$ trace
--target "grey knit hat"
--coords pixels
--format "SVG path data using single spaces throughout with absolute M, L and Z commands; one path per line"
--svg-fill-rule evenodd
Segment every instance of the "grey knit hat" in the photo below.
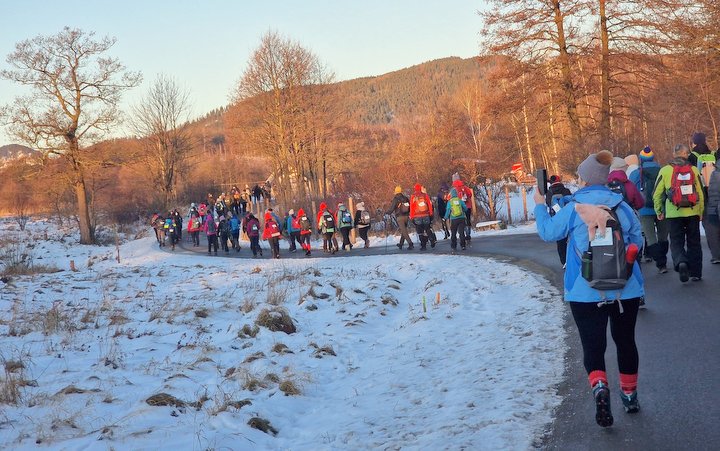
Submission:
M 606 150 L 604 150 L 594 154 L 589 155 L 578 167 L 577 174 L 588 185 L 603 185 L 607 183 L 611 163 L 613 162 L 613 156 L 611 152 Z
M 628 167 L 628 164 L 625 159 L 618 157 L 614 157 L 610 166 L 610 171 L 619 170 L 625 171 Z

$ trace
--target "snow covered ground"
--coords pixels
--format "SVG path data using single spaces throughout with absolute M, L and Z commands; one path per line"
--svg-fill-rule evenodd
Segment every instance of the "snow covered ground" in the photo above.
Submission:
M 499 261 L 469 257 L 432 255 L 335 258 L 241 260 L 159 251 L 150 236 L 121 244 L 119 264 L 115 247 L 78 246 L 74 234 L 43 221 L 29 223 L 27 232 L 19 232 L 11 221 L 0 222 L 3 256 L 11 250 L 32 256 L 40 274 L 7 277 L 0 284 L 0 409 L 0 449 L 118 449 L 351 450 L 368 449 L 525 449 L 538 446 L 560 401 L 555 386 L 562 380 L 564 348 L 563 306 L 558 294 L 544 279 Z M 273 328 L 289 327 L 288 316 L 296 331 L 289 334 Z M 69 260 L 74 260 L 77 271 L 69 271 Z

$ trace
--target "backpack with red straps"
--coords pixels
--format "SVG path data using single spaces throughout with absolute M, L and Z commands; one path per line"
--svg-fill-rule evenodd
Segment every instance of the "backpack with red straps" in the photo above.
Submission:
M 695 175 L 689 162 L 681 165 L 673 165 L 673 170 L 669 192 L 669 198 L 672 204 L 679 208 L 688 208 L 693 207 L 699 202 L 699 195 L 696 189 L 695 182 Z

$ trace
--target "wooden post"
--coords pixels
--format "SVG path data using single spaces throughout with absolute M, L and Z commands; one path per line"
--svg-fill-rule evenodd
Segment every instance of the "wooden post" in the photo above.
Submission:
M 348 197 L 348 207 L 350 214 L 354 216 L 355 209 L 354 206 L 354 202 L 352 197 Z M 354 226 L 351 230 L 350 237 L 350 241 L 352 245 L 356 245 L 356 230 Z
M 316 214 L 317 210 L 316 201 L 312 199 L 311 204 L 311 210 L 308 215 L 308 219 L 309 218 L 312 225 L 312 235 L 316 235 L 316 230 L 317 224 L 315 224 L 314 218 Z
M 527 222 L 528 220 L 527 198 L 527 193 L 525 187 L 526 186 L 520 185 L 522 196 L 524 215 L 524 221 Z
M 507 184 L 504 186 L 504 190 L 506 198 L 507 210 L 508 220 L 508 224 L 511 224 L 512 222 L 511 204 L 508 185 Z

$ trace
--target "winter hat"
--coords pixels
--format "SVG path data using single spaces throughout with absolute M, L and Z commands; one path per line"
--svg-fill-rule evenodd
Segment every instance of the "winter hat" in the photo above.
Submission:
M 639 157 L 641 161 L 652 161 L 654 158 L 654 153 L 650 147 L 651 146 L 647 146 L 640 152 Z
M 549 182 L 552 184 L 557 183 L 561 181 L 561 176 L 559 175 L 552 175 L 551 177 L 550 175 Z
M 422 189 L 422 185 L 418 183 L 417 182 L 414 186 L 414 191 L 416 192 L 420 192 Z
M 401 185 L 400 187 L 399 185 L 395 187 L 394 193 L 397 194 L 401 193 L 402 191 Z
M 449 189 L 449 185 L 445 182 L 443 182 L 440 187 L 442 191 L 447 191 Z
M 452 175 L 452 181 L 454 182 L 460 180 L 460 176 L 458 172 L 457 172 Z
M 358 211 L 359 210 L 361 211 L 365 210 L 365 207 L 364 202 L 359 202 L 356 207 Z
M 459 179 L 454 179 L 452 183 L 452 186 L 456 188 L 459 188 L 463 186 L 463 182 Z
M 622 170 L 623 171 L 628 167 L 628 163 L 623 158 L 617 157 L 613 157 L 612 163 L 611 163 L 610 167 L 610 171 L 618 170 Z
M 700 132 L 695 132 L 692 137 L 692 141 L 694 145 L 706 144 L 706 136 L 704 133 Z
M 290 215 L 296 214 L 295 213 L 294 209 L 290 209 L 288 212 L 289 216 Z
M 591 154 L 578 166 L 577 171 L 578 176 L 589 185 L 604 185 L 607 181 L 611 163 L 613 162 L 613 157 L 612 153 L 606 150 L 604 150 L 594 154 Z
M 319 210 L 322 211 L 327 209 L 327 204 L 325 202 L 321 202 L 321 204 L 319 206 Z

